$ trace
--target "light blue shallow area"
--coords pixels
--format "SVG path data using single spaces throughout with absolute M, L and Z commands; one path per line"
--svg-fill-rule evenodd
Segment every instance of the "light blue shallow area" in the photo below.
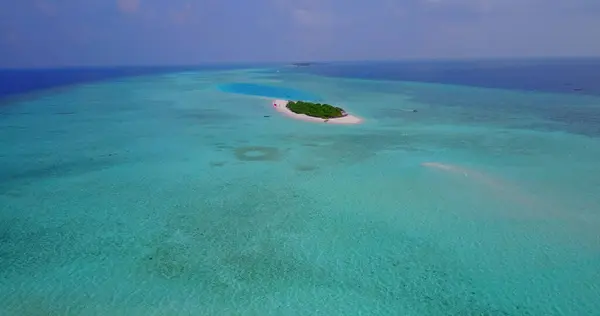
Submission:
M 308 92 L 287 87 L 283 87 L 264 84 L 246 83 L 229 83 L 220 85 L 219 87 L 222 91 L 226 92 L 250 95 L 267 97 L 279 99 L 290 100 L 319 101 L 320 97 Z
M 0 109 L 0 315 L 528 315 L 597 315 L 600 308 L 600 211 L 600 140 L 565 124 L 567 106 L 594 112 L 600 107 L 600 98 L 560 97 L 566 107 L 555 105 L 543 114 L 532 109 L 554 95 L 451 86 L 322 78 L 304 75 L 270 75 L 270 83 L 260 74 L 242 71 L 224 71 L 164 75 L 84 85 L 15 102 Z M 222 87 L 240 81 L 262 85 L 286 86 L 313 95 L 365 119 L 362 125 L 346 126 L 300 122 L 277 114 L 266 99 L 223 91 Z M 487 108 L 468 106 L 490 98 L 521 107 Z M 455 97 L 458 104 L 444 104 Z

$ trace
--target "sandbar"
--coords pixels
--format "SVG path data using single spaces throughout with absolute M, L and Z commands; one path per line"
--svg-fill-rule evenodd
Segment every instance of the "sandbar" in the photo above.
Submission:
M 295 113 L 286 107 L 289 101 L 277 99 L 272 102 L 272 106 L 279 112 L 289 117 L 305 121 L 311 122 L 315 122 L 335 124 L 357 124 L 362 122 L 362 119 L 358 117 L 349 114 L 345 116 L 337 118 L 326 119 Z

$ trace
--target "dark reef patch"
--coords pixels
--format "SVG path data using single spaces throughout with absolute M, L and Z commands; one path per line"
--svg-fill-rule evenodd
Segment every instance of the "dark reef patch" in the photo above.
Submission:
M 157 246 L 145 259 L 148 271 L 160 277 L 167 279 L 172 279 L 179 278 L 189 273 L 192 268 L 197 265 L 190 261 L 191 256 L 189 246 L 180 243 L 167 241 L 157 244 Z
M 22 166 L 18 165 L 12 167 L 8 165 L 0 170 L 0 194 L 22 185 L 26 185 L 41 180 L 53 178 L 58 178 L 91 173 L 112 167 L 125 162 L 125 158 L 119 157 L 114 153 L 107 153 L 102 155 L 87 157 L 80 157 L 71 160 L 61 161 L 59 157 L 38 162 L 30 161 Z
M 146 251 L 139 258 L 141 276 L 145 278 L 149 276 L 178 283 L 191 289 L 205 288 L 215 297 L 229 297 L 234 293 L 242 294 L 246 297 L 269 294 L 270 288 L 264 284 L 274 284 L 281 281 L 311 284 L 312 276 L 318 276 L 317 280 L 327 279 L 323 270 L 314 266 L 303 257 L 298 255 L 291 246 L 298 241 L 293 237 L 306 230 L 306 218 L 303 214 L 292 211 L 295 204 L 311 205 L 312 201 L 306 198 L 306 194 L 290 190 L 277 190 L 273 187 L 261 185 L 249 186 L 253 181 L 246 179 L 240 179 L 233 184 L 226 183 L 210 192 L 197 203 L 190 203 L 177 206 L 166 220 L 164 230 L 148 241 Z M 227 191 L 227 198 L 213 193 Z
M 214 162 L 210 162 L 210 166 L 213 167 L 221 167 L 225 165 L 227 163 L 223 161 L 212 161 Z
M 244 161 L 278 161 L 281 157 L 281 153 L 279 149 L 274 147 L 258 146 L 250 146 L 246 147 L 239 147 L 234 150 L 235 157 L 239 160 Z
M 181 118 L 190 120 L 196 123 L 206 125 L 210 125 L 223 124 L 223 122 L 228 121 L 234 120 L 238 119 L 238 116 L 234 114 L 228 113 L 224 111 L 215 109 L 205 109 L 201 110 L 185 111 L 181 116 Z
M 216 147 L 218 151 L 229 150 L 231 150 L 233 147 L 230 145 L 221 142 L 212 143 L 214 144 L 212 145 Z
M 318 169 L 318 167 L 313 165 L 309 165 L 303 164 L 305 165 L 297 165 L 295 166 L 295 170 L 299 171 L 304 172 L 314 171 Z

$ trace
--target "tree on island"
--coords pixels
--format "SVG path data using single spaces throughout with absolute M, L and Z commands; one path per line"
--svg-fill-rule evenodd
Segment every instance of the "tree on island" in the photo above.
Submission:
M 303 101 L 289 101 L 286 107 L 295 113 L 300 114 L 326 119 L 336 118 L 343 117 L 347 115 L 345 111 L 341 108 L 337 107 L 327 104 L 315 103 Z

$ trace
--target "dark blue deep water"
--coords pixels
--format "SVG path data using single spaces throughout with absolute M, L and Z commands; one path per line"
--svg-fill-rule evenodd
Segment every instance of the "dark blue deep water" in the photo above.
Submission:
M 107 80 L 127 77 L 171 73 L 176 72 L 202 70 L 214 70 L 235 69 L 245 67 L 247 65 L 232 65 L 175 66 L 167 67 L 130 67 L 80 68 L 42 69 L 0 69 L 0 98 L 39 90 L 55 88 L 75 84 Z
M 552 92 L 575 94 L 600 95 L 600 58 L 573 59 L 493 60 L 435 61 L 360 62 L 328 63 L 314 64 L 308 67 L 283 67 L 283 72 L 305 72 L 324 76 L 384 80 L 425 82 L 518 90 Z M 24 69 L 0 69 L 0 98 L 29 92 L 81 83 L 128 77 L 185 71 L 231 69 L 253 67 L 271 67 L 275 65 L 232 65 L 183 66 L 175 67 L 125 67 L 103 68 Z M 280 91 L 273 90 L 278 96 Z
M 543 59 L 521 60 L 477 60 L 445 61 L 413 61 L 391 62 L 356 62 L 317 64 L 307 67 L 293 68 L 293 71 L 300 71 L 323 76 L 368 79 L 423 82 L 519 90 L 600 95 L 600 58 L 581 58 L 579 59 Z

